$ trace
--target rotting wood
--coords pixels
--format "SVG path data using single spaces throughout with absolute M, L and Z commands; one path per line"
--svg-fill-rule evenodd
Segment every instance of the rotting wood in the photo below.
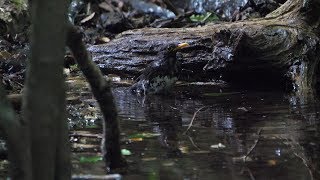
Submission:
M 185 77 L 195 77 L 195 79 L 207 79 L 224 80 L 228 82 L 254 83 L 261 82 L 268 84 L 273 84 L 291 91 L 300 92 L 309 92 L 316 84 L 317 79 L 319 58 L 318 52 L 319 46 L 318 30 L 319 18 L 315 19 L 314 12 L 319 7 L 315 1 L 316 6 L 308 6 L 307 11 L 303 0 L 288 1 L 275 11 L 264 18 L 229 23 L 211 24 L 202 27 L 190 28 L 177 28 L 173 29 L 165 28 L 161 29 L 149 28 L 127 31 L 121 34 L 115 39 L 108 44 L 92 46 L 88 48 L 93 55 L 94 59 L 106 73 L 115 73 L 123 75 L 135 76 L 139 75 L 150 62 L 158 59 L 158 52 L 162 51 L 168 44 L 173 43 L 188 42 L 191 46 L 180 53 L 183 59 L 182 68 L 186 70 L 181 75 L 182 79 L 189 80 Z

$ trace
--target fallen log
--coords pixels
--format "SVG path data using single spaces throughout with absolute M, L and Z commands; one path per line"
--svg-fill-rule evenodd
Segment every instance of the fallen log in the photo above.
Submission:
M 93 59 L 98 63 L 105 73 L 113 73 L 132 76 L 138 76 L 149 63 L 158 59 L 159 52 L 165 49 L 166 45 L 173 43 L 188 42 L 190 47 L 181 52 L 182 66 L 183 70 L 180 78 L 186 80 L 205 79 L 226 81 L 230 83 L 260 84 L 268 86 L 275 85 L 280 88 L 298 92 L 308 92 L 314 88 L 317 84 L 317 80 L 319 57 L 319 18 L 316 13 L 320 6 L 318 1 L 298 0 L 292 0 L 285 3 L 275 11 L 263 18 L 242 21 L 210 24 L 202 27 L 190 28 L 163 29 L 149 28 L 128 31 L 124 32 L 108 44 L 100 45 L 95 45 L 88 48 L 93 55 Z

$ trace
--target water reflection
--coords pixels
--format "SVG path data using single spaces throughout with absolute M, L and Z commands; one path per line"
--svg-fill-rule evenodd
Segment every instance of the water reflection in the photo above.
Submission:
M 144 142 L 127 145 L 127 148 L 131 148 L 135 155 L 128 158 L 137 164 L 128 175 L 129 179 L 134 175 L 143 179 L 149 176 L 151 172 L 156 174 L 164 171 L 168 173 L 178 174 L 178 176 L 187 179 L 209 179 L 216 178 L 239 179 L 313 179 L 319 178 L 319 157 L 320 153 L 319 142 L 319 115 L 317 103 L 308 100 L 308 104 L 293 103 L 292 96 L 285 95 L 279 92 L 254 92 L 238 93 L 224 96 L 188 98 L 181 95 L 169 97 L 150 96 L 143 99 L 130 94 L 124 87 L 114 89 L 119 109 L 119 113 L 122 120 L 122 128 L 128 135 L 138 131 L 149 131 L 162 134 L 156 139 L 145 139 Z M 195 112 L 201 107 L 206 107 L 197 113 L 190 129 L 186 134 L 183 133 L 189 125 Z M 219 143 L 225 146 L 225 148 L 209 148 Z
M 147 179 L 151 176 L 155 179 L 217 179 L 221 178 L 228 179 L 319 179 L 320 141 L 319 105 L 315 98 L 308 96 L 296 96 L 284 94 L 280 92 L 254 92 L 232 93 L 211 97 L 202 95 L 189 97 L 181 92 L 169 97 L 149 96 L 144 98 L 132 95 L 127 87 L 115 87 L 114 92 L 121 121 L 121 128 L 125 137 L 133 134 L 147 132 L 161 135 L 154 138 L 146 138 L 139 142 L 129 142 L 122 147 L 128 149 L 134 154 L 127 158 L 130 164 L 129 171 L 124 179 Z M 83 121 L 81 114 L 88 119 L 96 119 L 101 116 L 94 101 L 85 84 L 70 82 L 74 84 L 73 93 L 68 94 L 82 98 L 69 98 L 68 102 L 72 104 L 70 111 L 81 118 L 70 117 L 71 122 Z M 93 132 L 86 126 L 82 127 L 87 130 L 82 132 L 79 124 L 77 133 L 87 137 L 93 137 L 95 145 L 99 146 L 95 133 L 101 132 L 96 126 Z M 73 171 L 82 173 L 90 170 L 80 168 Z M 202 91 L 202 87 L 192 87 Z M 86 152 L 91 150 L 93 148 L 87 148 Z
M 181 133 L 182 121 L 181 115 L 179 109 L 179 105 L 175 99 L 176 98 L 172 98 L 157 96 L 147 96 L 145 102 L 144 108 L 145 116 L 147 121 L 152 123 L 154 133 L 160 133 L 159 140 L 162 146 L 166 148 L 168 157 L 178 157 L 182 155 L 182 154 L 179 148 L 179 144 L 178 133 Z
M 239 7 L 243 7 L 248 1 L 249 0 L 222 0 L 224 1 L 218 0 L 189 0 L 190 4 L 190 7 L 196 11 L 197 13 L 214 12 L 218 13 L 219 14 L 224 18 L 230 19 L 235 11 L 239 9 Z

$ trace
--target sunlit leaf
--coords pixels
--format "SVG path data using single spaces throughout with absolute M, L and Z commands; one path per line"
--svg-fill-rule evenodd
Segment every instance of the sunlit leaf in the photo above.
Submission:
M 77 64 L 73 65 L 70 66 L 70 71 L 78 71 L 79 69 Z
M 138 142 L 143 141 L 143 138 L 130 138 L 128 139 L 134 142 Z
M 252 160 L 252 158 L 248 156 L 241 156 L 237 157 L 232 157 L 233 162 L 236 163 L 251 162 Z
M 153 161 L 158 159 L 155 157 L 146 157 L 141 159 L 143 161 Z
M 89 21 L 90 20 L 95 16 L 95 12 L 93 12 L 93 13 L 81 20 L 80 23 L 82 24 Z
M 221 143 L 219 143 L 217 144 L 211 145 L 210 148 L 213 149 L 223 149 L 227 147 Z
M 174 166 L 176 164 L 174 162 L 170 161 L 168 162 L 163 162 L 162 165 L 165 166 Z
M 156 133 L 138 133 L 136 134 L 131 135 L 127 138 L 131 139 L 136 138 L 150 138 L 159 136 L 162 134 Z
M 110 38 L 106 37 L 103 37 L 99 38 L 100 41 L 104 43 L 107 43 L 111 41 Z
M 272 159 L 270 160 L 268 160 L 267 163 L 269 166 L 273 166 L 277 165 L 277 161 Z
M 189 147 L 185 146 L 180 146 L 179 149 L 181 152 L 185 154 L 189 152 Z
M 205 13 L 207 14 L 198 15 L 194 15 L 190 16 L 190 20 L 194 22 L 211 22 L 219 20 L 219 18 L 216 14 L 209 12 Z
M 11 0 L 11 2 L 15 4 L 15 6 L 17 9 L 17 10 L 19 14 L 22 10 L 26 10 L 27 6 L 27 1 L 25 0 Z
M 129 156 L 132 155 L 131 151 L 127 149 L 121 149 L 121 154 L 125 156 Z
M 102 157 L 100 156 L 91 156 L 87 157 L 81 156 L 83 157 L 80 157 L 79 161 L 82 163 L 98 163 L 96 162 L 102 161 Z
M 10 58 L 12 56 L 9 52 L 5 51 L 0 51 L 0 59 L 1 59 L 5 60 Z

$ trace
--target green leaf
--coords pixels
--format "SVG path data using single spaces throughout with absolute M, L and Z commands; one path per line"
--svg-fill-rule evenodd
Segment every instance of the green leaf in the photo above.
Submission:
M 82 163 L 96 163 L 103 160 L 101 156 L 91 156 L 87 157 L 81 156 L 83 157 L 80 157 L 79 161 Z
M 125 156 L 129 156 L 132 155 L 131 151 L 127 149 L 121 149 L 121 154 Z
M 160 179 L 159 174 L 159 173 L 152 171 L 153 172 L 149 172 L 148 177 L 147 179 L 150 180 L 159 180 Z
M 190 20 L 194 22 L 211 22 L 219 20 L 219 17 L 215 14 L 211 12 L 207 12 L 206 14 L 198 15 L 194 15 L 194 13 L 191 17 L 190 15 Z
M 70 66 L 70 71 L 79 71 L 79 68 L 77 64 L 73 65 Z

